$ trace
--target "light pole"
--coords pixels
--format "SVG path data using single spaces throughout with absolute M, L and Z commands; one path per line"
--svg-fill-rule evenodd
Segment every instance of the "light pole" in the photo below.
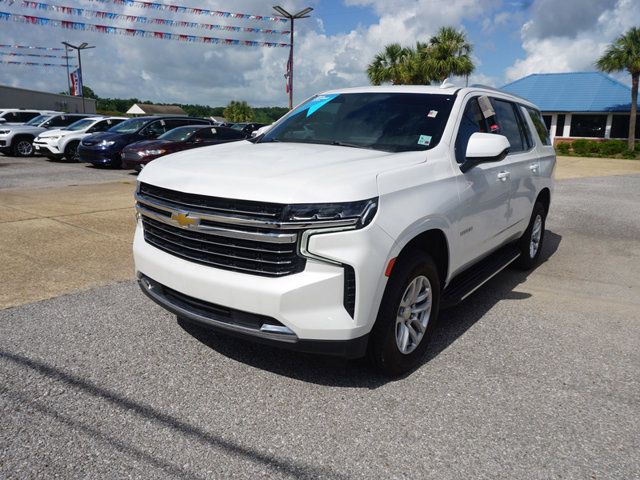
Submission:
M 307 7 L 295 14 L 290 13 L 280 6 L 273 6 L 274 10 L 281 16 L 290 20 L 291 27 L 290 30 L 290 49 L 287 74 L 289 99 L 289 110 L 293 109 L 293 83 L 294 59 L 293 55 L 294 49 L 294 20 L 297 19 L 308 18 L 311 11 L 313 11 L 313 8 Z
M 67 47 L 77 50 L 78 58 L 78 63 L 80 82 L 80 91 L 82 99 L 83 113 L 86 113 L 85 101 L 83 87 L 83 79 L 81 59 L 81 50 L 95 48 L 95 46 L 89 46 L 89 43 L 84 42 L 78 46 L 75 46 L 67 42 L 61 42 Z
M 70 71 L 69 68 L 69 56 L 68 47 L 69 46 L 65 45 L 65 49 L 66 69 L 67 74 L 68 90 L 68 94 L 71 95 Z

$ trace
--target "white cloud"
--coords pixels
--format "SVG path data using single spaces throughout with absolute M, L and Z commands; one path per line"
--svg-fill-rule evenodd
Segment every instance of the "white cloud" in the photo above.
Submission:
M 506 78 L 511 81 L 533 73 L 584 71 L 595 71 L 595 62 L 609 44 L 619 35 L 628 29 L 640 23 L 640 9 L 637 4 L 637 0 L 567 0 L 550 4 L 548 0 L 536 0 L 532 7 L 533 17 L 522 27 L 521 36 L 526 57 L 515 61 L 506 71 Z
M 0 43 L 22 43 L 36 45 L 59 45 L 62 40 L 74 42 L 89 42 L 98 48 L 83 53 L 84 81 L 103 97 L 131 97 L 159 101 L 223 105 L 232 99 L 244 99 L 255 105 L 286 105 L 284 73 L 288 52 L 287 48 L 256 48 L 197 44 L 62 30 L 43 26 L 3 23 L 0 29 Z M 299 101 L 316 92 L 331 88 L 366 84 L 365 67 L 376 52 L 389 42 L 400 42 L 411 46 L 416 40 L 426 40 L 442 25 L 459 26 L 463 20 L 479 18 L 500 4 L 502 0 L 346 0 L 347 5 L 370 6 L 380 17 L 375 24 L 337 35 L 325 35 L 322 18 L 298 21 L 296 31 L 295 72 L 295 100 Z M 0 70 L 0 83 L 51 91 L 63 91 L 67 85 L 64 69 L 45 70 L 3 66 Z M 243 11 L 270 15 L 270 4 L 257 0 L 241 0 L 231 3 L 218 0 L 205 0 L 198 5 L 203 8 Z M 176 18 L 172 13 L 128 7 L 125 11 L 129 14 Z M 177 17 L 199 22 L 241 24 L 241 21 L 215 17 Z M 97 4 L 88 0 L 70 0 L 66 3 L 95 9 Z M 282 3 L 288 9 L 295 10 L 305 6 L 301 0 Z M 195 29 L 190 32 L 197 35 L 226 35 L 222 32 Z M 73 17 L 73 20 L 100 24 L 98 20 Z M 122 11 L 122 7 L 104 5 L 103 10 Z M 11 8 L 16 12 L 26 12 L 16 4 Z M 155 29 L 169 31 L 163 26 Z M 281 41 L 288 37 L 274 37 Z M 49 16 L 60 18 L 56 13 Z

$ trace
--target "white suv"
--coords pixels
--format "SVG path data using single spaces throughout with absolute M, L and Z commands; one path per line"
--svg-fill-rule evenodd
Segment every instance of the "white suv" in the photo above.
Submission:
M 67 161 L 79 161 L 77 150 L 81 140 L 86 137 L 92 134 L 106 131 L 112 127 L 126 120 L 126 117 L 101 117 L 95 117 L 83 118 L 63 129 L 58 129 L 44 132 L 37 136 L 33 143 L 36 153 L 43 155 L 52 160 L 60 160 L 64 158 Z
M 288 348 L 356 358 L 367 354 L 378 368 L 391 375 L 403 374 L 420 362 L 440 309 L 459 302 L 512 262 L 520 268 L 532 268 L 539 259 L 552 192 L 555 154 L 539 111 L 526 100 L 490 88 L 442 88 L 415 86 L 338 89 L 313 97 L 278 121 L 267 133 L 255 139 L 169 155 L 153 162 L 140 174 L 136 195 L 138 220 L 134 244 L 135 263 L 141 288 L 149 297 L 178 316 L 235 335 Z

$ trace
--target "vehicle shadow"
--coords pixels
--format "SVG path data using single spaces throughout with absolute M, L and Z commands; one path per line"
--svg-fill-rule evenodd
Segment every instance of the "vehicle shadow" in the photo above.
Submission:
M 280 375 L 311 383 L 329 386 L 375 389 L 393 380 L 372 370 L 364 359 L 349 361 L 344 359 L 314 355 L 290 351 L 238 339 L 214 332 L 206 328 L 180 318 L 177 323 L 192 337 L 223 355 L 236 361 Z M 525 281 L 530 273 L 510 268 L 497 275 L 458 306 L 442 311 L 422 364 L 426 363 L 437 356 L 460 337 L 500 301 L 506 299 L 516 300 L 530 298 L 530 294 L 516 291 L 517 287 Z M 541 255 L 541 265 L 553 256 L 559 247 L 563 237 L 547 229 Z

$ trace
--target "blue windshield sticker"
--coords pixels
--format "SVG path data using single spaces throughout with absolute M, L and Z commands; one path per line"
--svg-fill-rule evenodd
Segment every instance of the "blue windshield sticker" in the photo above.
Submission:
M 338 94 L 333 94 L 329 95 L 320 95 L 316 97 L 309 102 L 309 106 L 306 117 L 309 117 L 318 110 L 338 96 Z
M 420 135 L 420 136 L 417 143 L 420 145 L 427 146 L 429 146 L 431 142 L 432 138 L 432 136 L 424 135 Z

